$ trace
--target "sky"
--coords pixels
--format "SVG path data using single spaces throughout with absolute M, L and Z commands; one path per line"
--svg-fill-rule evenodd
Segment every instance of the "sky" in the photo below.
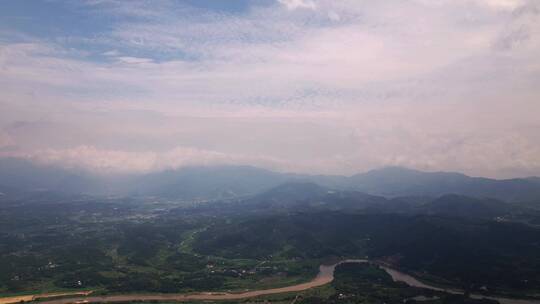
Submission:
M 28 1 L 8 0 L 1 2 L 0 21 L 0 157 L 12 157 L 101 173 L 139 173 L 198 165 L 251 165 L 278 171 L 320 174 L 352 174 L 386 166 L 400 166 L 431 171 L 459 171 L 470 175 L 500 178 L 540 175 L 540 2 L 536 0 L 169 0 L 144 1 L 91 0 L 71 1 L 45 0 Z

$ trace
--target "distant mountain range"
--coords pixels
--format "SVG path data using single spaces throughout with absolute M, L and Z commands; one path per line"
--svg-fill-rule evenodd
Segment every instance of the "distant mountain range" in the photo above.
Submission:
M 339 191 L 326 188 L 313 183 L 294 182 L 281 185 L 244 200 L 244 205 L 252 205 L 289 208 L 294 207 L 302 208 L 334 210 L 362 210 L 380 213 L 382 212 L 412 214 L 439 215 L 465 218 L 469 217 L 478 218 L 492 218 L 508 214 L 513 208 L 513 204 L 490 198 L 477 198 L 454 194 L 448 194 L 433 198 L 427 197 L 402 197 L 388 198 L 367 194 L 362 192 L 345 190 Z
M 525 222 L 530 220 L 531 215 L 538 215 L 539 211 L 526 205 L 504 202 L 500 200 L 487 198 L 477 198 L 454 194 L 448 194 L 437 197 L 401 197 L 389 198 L 348 190 L 333 190 L 313 183 L 301 182 L 289 182 L 247 198 L 232 200 L 225 205 L 219 204 L 220 212 L 229 212 L 235 214 L 281 214 L 285 215 L 311 213 L 320 211 L 371 214 L 398 214 L 416 216 L 432 216 L 468 219 L 484 219 L 505 221 L 510 219 Z
M 512 202 L 537 200 L 540 199 L 540 179 L 536 178 L 520 178 L 499 180 L 486 178 L 474 177 L 470 177 L 460 173 L 440 172 L 426 172 L 396 167 L 389 167 L 355 175 L 349 178 L 349 182 L 348 186 L 356 190 L 368 193 L 391 197 L 400 196 L 438 196 L 446 194 L 456 194 L 477 197 L 487 197 L 499 199 Z
M 132 175 L 101 176 L 80 171 L 51 166 L 36 165 L 28 161 L 10 158 L 0 159 L 0 191 L 25 191 L 44 190 L 68 193 L 80 193 L 94 195 L 137 195 L 189 200 L 199 200 L 235 198 L 253 195 L 289 182 L 312 183 L 332 189 L 362 192 L 372 195 L 390 198 L 415 196 L 436 197 L 448 194 L 453 194 L 481 198 L 491 198 L 511 202 L 523 202 L 540 201 L 540 178 L 534 177 L 499 180 L 486 178 L 470 177 L 460 173 L 440 172 L 425 172 L 397 167 L 388 167 L 350 176 L 334 176 L 279 173 L 247 166 L 190 167 L 146 174 Z

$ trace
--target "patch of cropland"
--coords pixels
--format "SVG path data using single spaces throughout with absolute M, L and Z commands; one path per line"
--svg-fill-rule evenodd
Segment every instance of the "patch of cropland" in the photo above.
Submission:
M 540 230 L 522 224 L 431 216 L 409 216 L 390 214 L 348 214 L 341 212 L 320 212 L 248 219 L 237 223 L 214 226 L 201 234 L 195 247 L 198 251 L 205 254 L 212 253 L 231 258 L 261 258 L 267 256 L 277 256 L 291 259 L 319 259 L 331 256 L 348 257 L 359 257 L 368 256 L 373 259 L 378 259 L 399 268 L 418 274 L 429 274 L 444 283 L 456 286 L 468 290 L 477 290 L 488 288 L 499 291 L 520 289 L 525 290 L 534 290 L 540 283 L 539 266 L 540 242 Z
M 110 290 L 134 290 L 135 286 L 145 284 L 141 280 L 155 277 L 169 269 L 167 261 L 176 258 L 179 253 L 174 252 L 174 246 L 183 240 L 183 233 L 194 228 L 194 224 L 186 221 L 158 221 L 155 213 L 129 204 L 109 202 L 83 202 L 79 203 L 44 203 L 30 207 L 25 205 L 0 208 L 2 227 L 0 235 L 0 288 L 7 293 L 53 289 L 74 289 L 103 287 Z M 192 263 L 192 267 L 198 267 L 196 263 Z
M 540 285 L 540 231 L 534 223 L 538 210 L 496 200 L 459 196 L 386 198 L 353 191 L 336 191 L 311 183 L 297 182 L 285 184 L 246 198 L 199 203 L 159 198 L 100 198 L 43 191 L 17 192 L 2 196 L 0 207 L 0 294 L 9 294 L 77 290 L 93 290 L 98 293 L 178 293 L 198 291 L 240 291 L 288 286 L 308 281 L 315 277 L 321 263 L 349 258 L 366 258 L 394 267 L 436 284 L 449 285 L 473 292 L 485 292 L 509 295 L 534 294 Z M 378 272 L 370 268 L 361 270 L 361 275 L 382 284 L 369 292 L 375 301 L 377 293 L 399 294 L 406 299 L 417 296 L 399 286 L 386 286 L 387 278 L 369 275 Z M 346 287 L 349 283 L 332 287 L 344 294 L 366 294 L 367 285 L 358 287 L 358 292 Z M 326 294 L 323 301 L 345 301 Z
M 181 207 L 176 203 L 147 201 L 78 199 L 79 201 L 58 201 L 54 199 L 42 198 L 37 201 L 18 200 L 0 206 L 0 294 L 81 289 L 90 289 L 105 292 L 179 292 L 221 290 L 239 290 L 247 288 L 283 286 L 308 280 L 317 273 L 319 261 L 299 261 L 295 263 L 284 260 L 229 259 L 215 255 L 201 255 L 192 248 L 199 234 L 207 228 L 225 220 L 203 210 L 200 214 L 192 210 L 198 207 Z

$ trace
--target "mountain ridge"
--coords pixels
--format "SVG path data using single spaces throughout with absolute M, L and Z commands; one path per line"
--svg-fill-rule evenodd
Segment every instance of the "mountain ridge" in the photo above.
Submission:
M 297 182 L 314 183 L 330 189 L 351 190 L 384 197 L 423 196 L 436 197 L 447 194 L 455 194 L 481 198 L 492 198 L 512 202 L 521 202 L 540 201 L 540 178 L 536 177 L 505 179 L 493 179 L 481 177 L 472 177 L 456 172 L 427 172 L 401 167 L 385 167 L 349 176 L 329 175 L 313 175 L 277 172 L 250 166 L 193 166 L 148 173 L 106 177 L 50 165 L 36 165 L 29 161 L 5 158 L 0 160 L 0 185 L 9 189 L 29 190 L 42 189 L 70 193 L 79 193 L 95 195 L 121 195 L 154 196 L 174 199 L 201 200 L 231 198 L 257 194 L 288 182 Z

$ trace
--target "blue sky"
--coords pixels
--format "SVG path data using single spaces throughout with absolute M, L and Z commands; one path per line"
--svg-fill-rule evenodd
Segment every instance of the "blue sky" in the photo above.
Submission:
M 540 6 L 536 0 L 390 0 L 370 1 L 348 0 L 242 0 L 128 1 L 106 0 L 65 1 L 12 1 L 3 1 L 0 13 L 0 122 L 0 157 L 16 157 L 101 172 L 142 172 L 192 165 L 225 164 L 248 164 L 282 171 L 349 174 L 382 166 L 396 165 L 428 170 L 450 170 L 495 177 L 540 175 L 540 123 L 536 113 L 540 112 Z
M 125 18 L 134 18 L 134 16 L 115 16 L 106 10 L 115 6 L 115 2 L 99 1 L 61 1 L 51 0 L 49 1 L 5 1 L 2 6 L 0 24 L 4 30 L 17 31 L 48 39 L 62 38 L 68 35 L 83 36 L 88 36 L 104 34 L 111 29 L 114 23 Z M 133 3 L 133 7 L 144 7 L 144 5 L 155 6 L 163 5 L 168 8 L 182 9 L 180 8 L 199 10 L 203 13 L 210 12 L 235 15 L 245 14 L 252 6 L 264 6 L 271 5 L 273 1 L 255 0 L 229 0 L 225 1 L 205 0 L 180 0 L 176 1 L 158 1 L 149 4 L 139 3 Z
M 23 42 L 35 39 L 51 41 L 65 48 L 86 53 L 80 59 L 101 61 L 109 59 L 105 54 L 112 46 L 117 51 L 121 48 L 123 55 L 151 57 L 156 60 L 170 60 L 176 58 L 186 59 L 186 54 L 178 49 L 168 52 L 158 49 L 146 50 L 142 48 L 133 49 L 131 45 L 117 44 L 110 41 L 108 36 L 117 26 L 128 23 L 137 24 L 143 24 L 153 20 L 185 19 L 194 22 L 206 22 L 210 18 L 220 16 L 233 18 L 248 14 L 251 9 L 275 5 L 275 1 L 267 0 L 229 0 L 225 1 L 207 0 L 188 0 L 147 2 L 143 1 L 134 1 L 130 3 L 113 1 L 63 1 L 52 0 L 48 1 L 6 1 L 0 12 L 0 27 L 4 33 L 2 39 L 7 42 Z M 195 53 L 191 56 L 187 59 L 196 59 Z

